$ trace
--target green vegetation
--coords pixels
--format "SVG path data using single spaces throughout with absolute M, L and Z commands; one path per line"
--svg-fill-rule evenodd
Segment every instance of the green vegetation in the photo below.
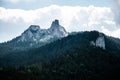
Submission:
M 120 49 L 120 45 L 118 44 L 120 40 L 118 39 L 107 37 L 105 35 L 106 44 L 106 48 L 105 50 L 101 48 L 90 45 L 90 41 L 96 40 L 97 36 L 98 38 L 99 33 L 95 31 L 90 32 L 78 33 L 70 35 L 67 37 L 56 41 L 46 45 L 38 48 L 34 48 L 29 50 L 15 51 L 11 52 L 8 54 L 6 50 L 6 52 L 0 59 L 0 79 L 3 80 L 107 80 L 111 79 L 115 80 L 120 79 L 119 77 L 120 71 L 120 53 L 119 55 Z M 3 49 L 4 50 L 5 49 L 1 46 Z M 1 52 L 3 51 L 1 50 L 0 50 Z

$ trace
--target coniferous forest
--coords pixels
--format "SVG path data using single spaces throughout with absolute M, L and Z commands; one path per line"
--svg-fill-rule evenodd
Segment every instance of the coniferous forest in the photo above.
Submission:
M 108 80 L 110 79 L 115 80 L 120 79 L 119 74 L 120 76 L 120 44 L 120 40 L 116 38 L 110 37 L 107 36 L 103 34 L 105 38 L 106 46 L 106 48 L 104 49 L 100 47 L 96 47 L 96 46 L 90 44 L 90 41 L 95 41 L 97 37 L 98 37 L 100 33 L 96 31 L 92 31 L 90 32 L 86 32 L 72 33 L 68 36 L 61 39 L 56 40 L 52 42 L 42 46 L 33 48 L 27 48 L 26 50 L 20 49 L 15 49 L 17 45 L 15 42 L 15 46 L 11 47 L 11 44 L 6 44 L 8 43 L 1 44 L 0 49 L 0 76 L 1 80 Z

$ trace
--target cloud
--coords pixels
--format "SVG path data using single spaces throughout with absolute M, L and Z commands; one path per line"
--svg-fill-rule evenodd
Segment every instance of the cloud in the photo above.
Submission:
M 107 29 L 103 27 L 102 29 L 103 30 L 101 31 L 109 36 L 113 36 L 117 38 L 120 38 L 120 29 L 114 30 L 115 31 L 110 31 Z
M 13 23 L 17 22 L 15 23 L 19 22 L 20 18 L 21 19 L 26 23 L 34 21 L 35 17 L 36 19 L 36 13 L 35 15 L 34 11 L 27 11 L 19 9 L 7 9 L 0 7 L 0 19 L 4 21 L 9 22 L 9 21 Z
M 67 28 L 71 27 L 75 27 L 76 26 L 76 28 L 79 27 L 90 27 L 90 28 L 95 26 L 99 28 L 100 27 L 106 25 L 115 25 L 112 23 L 114 23 L 112 15 L 111 9 L 106 7 L 93 7 L 95 6 L 84 7 L 74 6 L 76 7 L 66 6 L 61 6 L 53 5 L 48 7 L 47 7 L 34 10 L 29 10 L 13 9 L 6 9 L 1 7 L 0 10 L 0 20 L 6 21 L 6 22 L 19 23 L 20 20 L 23 20 L 24 23 L 30 23 L 28 24 L 37 23 L 42 25 L 43 29 L 44 28 L 48 26 L 50 26 L 50 24 L 48 25 L 43 26 L 43 25 L 47 23 L 45 22 L 50 22 L 55 19 L 60 19 L 60 20 L 64 26 L 69 27 Z M 76 23 L 77 23 L 79 24 L 75 24 Z M 77 26 L 75 25 L 79 25 Z
M 9 27 L 16 26 L 13 24 L 17 24 L 16 28 L 20 29 L 21 28 L 25 29 L 30 26 L 25 26 L 27 25 L 36 24 L 40 25 L 41 28 L 49 28 L 51 24 L 51 23 L 54 19 L 58 19 L 60 20 L 60 24 L 65 27 L 66 30 L 70 32 L 75 31 L 83 31 L 88 30 L 88 31 L 92 30 L 96 30 L 100 31 L 105 32 L 108 34 L 113 35 L 110 32 L 114 31 L 115 34 L 115 32 L 118 28 L 114 20 L 114 16 L 112 11 L 111 8 L 107 7 L 100 7 L 90 6 L 86 7 L 74 6 L 64 6 L 52 5 L 50 6 L 33 10 L 29 10 L 15 9 L 8 9 L 1 7 L 0 8 L 0 22 L 1 20 L 4 24 L 5 27 L 6 23 L 9 24 L 9 23 L 13 25 L 9 25 Z M 15 32 L 17 32 L 22 33 L 20 31 L 16 29 Z M 19 26 L 19 24 L 26 25 L 24 26 Z M 107 32 L 110 31 L 109 33 Z M 15 34 L 14 36 L 16 36 Z
M 27 2 L 35 2 L 39 0 L 3 0 L 6 2 L 16 4 L 22 2 L 26 3 Z
M 120 0 L 112 0 L 114 4 L 113 3 L 112 10 L 114 14 L 114 18 L 117 24 L 120 25 Z
M 16 3 L 20 2 L 20 0 L 5 0 L 5 2 Z

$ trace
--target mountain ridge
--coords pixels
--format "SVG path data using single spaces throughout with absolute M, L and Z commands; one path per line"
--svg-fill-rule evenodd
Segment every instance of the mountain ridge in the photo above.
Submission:
M 109 80 L 112 78 L 111 77 L 116 80 L 118 80 L 115 78 L 119 77 L 120 69 L 120 43 L 120 39 L 118 39 L 104 35 L 104 34 L 97 31 L 87 31 L 83 32 L 77 33 L 72 34 L 72 33 L 66 37 L 61 38 L 49 43 L 42 46 L 37 47 L 30 48 L 32 49 L 22 50 L 18 49 L 16 50 L 12 50 L 13 45 L 8 48 L 4 47 L 0 45 L 0 73 L 1 73 L 0 77 L 4 79 L 1 80 L 7 80 L 5 79 L 9 77 L 13 80 L 19 79 L 22 80 L 28 80 L 32 79 L 37 80 L 83 80 Z M 105 50 L 104 47 L 98 46 L 99 44 L 99 40 L 101 44 L 101 40 L 102 41 L 100 37 L 104 37 L 105 45 Z M 91 46 L 91 41 L 93 41 L 94 45 L 92 44 Z M 6 51 L 9 50 L 11 51 Z
M 116 76 L 119 77 L 120 67 L 120 39 L 114 38 L 115 37 L 110 37 L 100 32 L 96 31 L 86 31 L 82 32 L 70 33 L 66 36 L 63 37 L 65 30 L 59 25 L 59 21 L 55 20 L 52 24 L 47 33 L 45 29 L 45 33 L 54 36 L 53 40 L 48 40 L 49 42 L 41 43 L 43 42 L 37 43 L 36 41 L 32 42 L 27 41 L 25 42 L 19 41 L 21 42 L 15 42 L 20 39 L 20 36 L 16 39 L 11 40 L 14 42 L 9 42 L 2 44 L 0 44 L 0 73 L 1 73 L 0 77 L 5 78 L 1 80 L 6 80 L 6 78 L 8 78 L 14 80 L 19 79 L 22 80 L 32 80 L 30 79 L 39 80 L 109 80 L 112 76 L 116 80 Z M 40 28 L 38 25 L 31 25 L 31 27 L 29 27 L 28 31 L 33 32 L 33 34 L 39 32 Z M 27 37 L 33 38 L 29 40 L 34 40 L 34 38 L 30 36 Z M 60 32 L 57 35 L 56 32 Z M 30 44 L 32 47 L 29 48 Z M 23 79 L 22 79 L 21 79 L 21 74 Z M 43 36 L 42 39 L 44 39 Z M 44 34 L 44 29 L 43 32 Z
M 64 53 L 65 50 L 65 52 L 73 49 L 73 50 L 78 47 L 83 45 L 83 47 L 86 46 L 90 46 L 97 49 L 98 48 L 99 48 L 104 51 L 110 52 L 111 53 L 115 53 L 116 56 L 116 54 L 119 55 L 118 53 L 120 50 L 120 45 L 112 46 L 110 45 L 117 44 L 116 42 L 112 41 L 111 40 L 110 38 L 104 35 L 102 36 L 104 36 L 105 44 L 103 46 L 99 45 L 101 46 L 97 45 L 91 45 L 91 41 L 95 41 L 100 37 L 98 36 L 103 33 L 96 32 L 98 31 L 90 31 L 92 32 L 88 32 L 78 33 L 74 35 L 70 35 L 61 39 L 59 39 L 55 41 L 50 43 L 36 48 L 36 47 L 29 49 L 31 50 L 23 51 L 11 52 L 7 55 L 3 56 L 3 58 L 1 58 L 2 63 L 4 63 L 5 65 L 4 59 L 6 59 L 6 60 L 10 58 L 10 60 L 14 59 L 13 60 L 12 64 L 14 61 L 15 60 L 15 62 L 18 61 L 17 63 L 19 64 L 19 58 L 21 61 L 21 58 L 24 58 L 21 56 L 24 56 L 25 62 L 27 63 L 29 63 L 27 62 L 32 63 L 28 61 L 30 61 L 34 62 L 35 59 L 37 63 L 38 61 L 39 63 L 39 60 L 43 59 L 44 62 L 44 58 L 41 56 L 48 56 L 48 58 L 50 58 L 56 55 L 57 56 L 56 52 L 57 53 Z M 108 40 L 106 42 L 106 39 L 109 39 L 110 41 L 108 42 L 113 44 L 111 44 L 106 43 Z M 31 55 L 32 57 L 29 60 L 29 58 Z M 11 60 L 10 62 L 8 61 L 7 60 L 7 64 L 8 62 L 11 63 Z M 13 55 L 17 57 L 11 57 L 13 56 Z M 17 61 L 16 58 L 18 59 Z M 116 40 L 115 38 L 114 40 Z M 105 46 L 105 50 L 104 48 Z M 18 54 L 19 53 L 21 54 Z M 35 56 L 32 56 L 33 55 Z
M 30 25 L 28 29 L 24 31 L 21 35 L 16 38 L 15 38 L 12 40 L 8 42 L 39 42 L 50 41 L 48 40 L 55 38 L 59 38 L 57 39 L 64 37 L 68 35 L 68 32 L 63 28 L 65 27 L 63 27 L 59 24 L 59 20 L 55 19 L 52 23 L 50 28 L 46 29 L 41 29 L 39 25 Z

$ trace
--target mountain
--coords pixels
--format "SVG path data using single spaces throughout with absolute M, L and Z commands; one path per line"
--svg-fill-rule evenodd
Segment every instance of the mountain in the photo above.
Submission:
M 50 40 L 50 39 L 57 38 L 61 38 L 67 36 L 68 34 L 64 28 L 65 27 L 63 27 L 59 24 L 59 20 L 54 20 L 56 21 L 53 21 L 50 28 L 48 29 L 42 29 L 38 26 L 40 25 L 32 25 L 25 31 L 16 39 L 12 42 L 46 42 Z
M 52 23 L 50 28 L 46 29 L 41 29 L 39 25 L 32 25 L 19 36 L 5 43 L 0 44 L 0 46 L 5 48 L 6 46 L 6 49 L 10 49 L 12 45 L 12 49 L 8 52 L 11 52 L 15 50 L 26 50 L 32 48 L 39 47 L 54 41 L 58 39 L 60 39 L 67 36 L 68 34 L 68 32 L 63 28 L 65 27 L 63 27 L 59 24 L 59 20 L 54 20 Z M 6 51 L 1 51 L 4 52 Z
M 68 36 L 45 45 L 25 51 L 14 51 L 8 54 L 1 56 L 0 57 L 0 67 L 16 67 L 14 68 L 3 68 L 0 70 L 2 74 L 1 75 L 0 77 L 6 78 L 6 76 L 9 76 L 11 79 L 16 80 L 14 79 L 27 80 L 25 79 L 31 80 L 29 79 L 42 80 L 106 80 L 113 79 L 117 80 L 118 77 L 119 78 L 120 68 L 120 43 L 120 39 L 115 38 L 107 36 L 105 34 L 95 31 L 86 32 L 88 31 L 84 32 L 80 32 L 72 34 L 69 34 Z M 9 74 L 5 73 L 7 72 L 11 73 Z M 1 52 L 2 54 L 2 49 Z M 23 67 L 18 67 L 21 66 Z
M 40 63 L 45 61 L 45 62 L 50 60 L 51 59 L 55 59 L 57 55 L 58 56 L 63 54 L 61 53 L 66 53 L 71 51 L 75 51 L 73 50 L 80 47 L 80 49 L 78 50 L 82 51 L 86 49 L 88 47 L 92 48 L 96 50 L 97 49 L 99 49 L 104 52 L 104 51 L 108 53 L 105 54 L 111 53 L 116 56 L 119 55 L 120 49 L 120 40 L 112 37 L 109 37 L 105 35 L 102 33 L 100 33 L 96 31 L 92 31 L 90 32 L 82 32 L 74 34 L 72 34 L 68 36 L 50 43 L 36 48 L 37 47 L 32 48 L 29 50 L 20 51 L 18 50 L 14 50 L 11 52 L 6 52 L 7 55 L 1 56 L 0 60 L 0 64 L 2 65 L 4 64 L 5 66 L 10 65 L 8 66 L 30 65 L 36 63 Z M 2 53 L 4 49 L 4 47 L 1 51 L 1 55 Z M 90 51 L 92 50 L 87 49 Z M 81 52 L 80 54 L 82 54 Z
M 117 80 L 117 77 L 119 77 L 120 71 L 120 39 L 112 37 L 110 37 L 104 34 L 97 31 L 74 32 L 68 34 L 64 28 L 60 25 L 58 20 L 54 20 L 56 21 L 53 21 L 50 28 L 46 29 L 42 29 L 37 25 L 32 25 L 25 31 L 19 36 L 8 42 L 0 44 L 0 79 L 3 80 L 108 80 L 110 79 Z

